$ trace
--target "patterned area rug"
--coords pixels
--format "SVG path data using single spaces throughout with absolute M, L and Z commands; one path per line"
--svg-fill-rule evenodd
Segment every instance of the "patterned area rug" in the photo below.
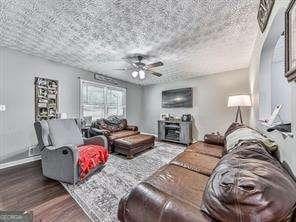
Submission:
M 117 210 L 120 199 L 141 181 L 149 176 L 159 168 L 167 163 L 184 150 L 186 146 L 156 142 L 155 144 L 155 148 L 147 151 L 138 155 L 133 160 L 128 160 L 124 157 L 120 155 L 111 155 L 106 166 L 99 172 L 98 172 L 89 178 L 83 183 L 75 185 L 71 185 L 63 183 L 63 185 L 70 194 L 78 203 L 88 215 L 92 221 L 101 222 L 114 222 L 118 221 L 117 216 Z

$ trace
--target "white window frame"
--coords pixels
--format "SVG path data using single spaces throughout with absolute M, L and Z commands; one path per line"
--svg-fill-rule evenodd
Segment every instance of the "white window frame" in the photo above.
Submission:
M 99 87 L 104 88 L 104 110 L 104 114 L 103 118 L 107 118 L 108 109 L 107 102 L 107 90 L 113 89 L 114 90 L 123 91 L 125 95 L 124 100 L 125 100 L 123 106 L 123 115 L 119 117 L 126 118 L 126 109 L 127 111 L 126 104 L 126 100 L 127 92 L 126 88 L 122 87 L 114 86 L 112 85 L 99 82 L 95 82 L 87 80 L 81 79 L 80 78 L 79 85 L 79 114 L 80 118 L 83 118 L 83 105 L 84 105 L 82 100 L 83 96 L 82 94 L 83 92 L 82 88 L 83 84 L 87 84 L 92 85 L 96 87 Z

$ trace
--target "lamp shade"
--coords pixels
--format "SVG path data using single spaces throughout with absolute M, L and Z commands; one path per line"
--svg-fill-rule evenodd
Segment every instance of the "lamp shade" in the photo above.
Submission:
M 234 96 L 229 96 L 228 101 L 228 107 L 232 107 L 245 106 L 249 106 L 253 105 L 251 103 L 251 99 L 250 95 L 236 95 Z

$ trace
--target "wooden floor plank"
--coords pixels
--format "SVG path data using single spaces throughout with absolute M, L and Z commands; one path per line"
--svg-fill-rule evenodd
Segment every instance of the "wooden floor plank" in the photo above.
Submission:
M 0 210 L 19 211 L 33 211 L 34 221 L 50 222 L 53 221 L 57 222 L 72 221 L 86 222 L 90 221 L 87 216 L 59 182 L 43 177 L 41 169 L 41 161 L 36 161 L 34 162 L 6 169 L 0 170 Z

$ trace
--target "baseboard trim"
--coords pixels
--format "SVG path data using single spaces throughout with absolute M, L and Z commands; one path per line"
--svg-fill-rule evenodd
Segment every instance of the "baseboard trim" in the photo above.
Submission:
M 4 169 L 15 166 L 27 163 L 36 161 L 41 159 L 41 155 L 37 155 L 37 156 L 30 157 L 14 161 L 6 163 L 0 164 L 0 170 L 3 169 Z

